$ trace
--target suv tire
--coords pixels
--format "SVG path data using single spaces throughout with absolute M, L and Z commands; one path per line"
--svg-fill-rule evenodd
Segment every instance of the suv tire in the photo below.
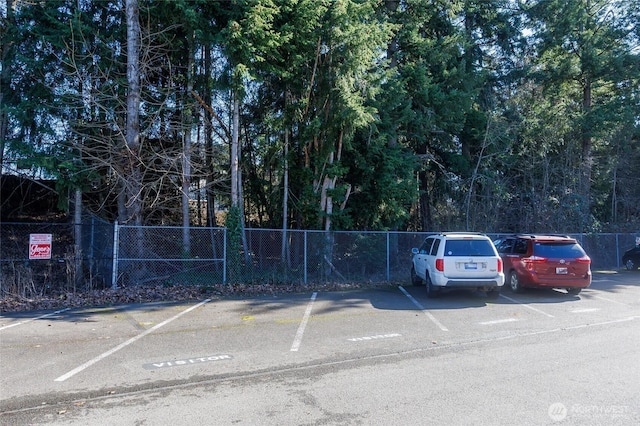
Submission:
M 439 290 L 438 288 L 434 286 L 430 278 L 429 272 L 427 271 L 425 275 L 426 277 L 426 287 L 427 297 L 430 298 L 434 298 L 438 296 Z
M 626 269 L 632 271 L 630 270 L 635 270 L 637 267 L 637 265 L 635 265 L 632 259 L 628 259 L 625 263 Z
M 581 292 L 582 288 L 578 288 L 580 287 L 576 288 L 567 288 L 567 293 L 571 295 L 577 295 Z
M 515 271 L 511 271 L 509 275 L 509 278 L 508 283 L 511 290 L 515 293 L 522 293 L 524 288 L 520 285 L 518 276 L 516 272 Z
M 423 285 L 423 280 L 416 274 L 415 267 L 412 266 L 411 271 L 411 281 L 412 285 L 416 286 L 420 286 Z

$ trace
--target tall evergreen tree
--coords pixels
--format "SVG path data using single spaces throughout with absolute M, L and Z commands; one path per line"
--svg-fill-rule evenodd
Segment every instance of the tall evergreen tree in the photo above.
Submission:
M 599 151 L 607 143 L 619 121 L 620 101 L 617 88 L 631 81 L 638 72 L 628 65 L 637 61 L 637 40 L 638 9 L 637 2 L 620 0 L 570 0 L 566 1 L 535 1 L 529 10 L 529 15 L 534 23 L 537 40 L 539 71 L 536 75 L 545 88 L 547 97 L 561 107 L 557 112 L 562 116 L 569 118 L 567 130 L 556 137 L 576 146 L 574 153 L 579 157 L 579 167 L 574 170 L 579 177 L 575 193 L 578 216 L 576 221 L 581 230 L 592 226 L 595 218 L 590 214 L 595 201 L 591 190 L 593 185 L 594 153 Z

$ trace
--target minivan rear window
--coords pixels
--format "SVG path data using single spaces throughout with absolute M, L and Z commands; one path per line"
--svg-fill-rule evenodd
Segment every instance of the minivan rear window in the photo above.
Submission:
M 584 256 L 585 253 L 578 243 L 558 243 L 536 242 L 534 245 L 533 255 L 548 258 L 579 258 Z
M 488 240 L 446 240 L 446 243 L 444 253 L 445 256 L 494 256 L 496 255 L 491 242 Z

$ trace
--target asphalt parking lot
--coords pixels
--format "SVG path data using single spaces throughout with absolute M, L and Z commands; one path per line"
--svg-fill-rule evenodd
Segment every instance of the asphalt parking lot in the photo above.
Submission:
M 427 299 L 424 287 L 403 286 L 341 292 L 324 292 L 243 299 L 206 300 L 187 303 L 162 303 L 5 314 L 0 317 L 0 409 L 4 412 L 14 412 L 42 405 L 128 391 L 203 381 L 215 377 L 230 377 L 311 365 L 319 361 L 339 363 L 346 360 L 376 357 L 389 353 L 436 350 L 449 347 L 508 340 L 516 336 L 541 335 L 569 329 L 595 327 L 613 323 L 635 324 L 635 338 L 640 337 L 640 273 L 625 272 L 595 273 L 592 285 L 576 297 L 559 290 L 532 290 L 516 295 L 505 288 L 498 299 L 492 300 L 479 292 L 453 291 L 434 299 Z

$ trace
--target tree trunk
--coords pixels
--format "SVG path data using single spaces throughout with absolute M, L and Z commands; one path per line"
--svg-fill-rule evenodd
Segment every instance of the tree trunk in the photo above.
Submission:
M 231 141 L 231 206 L 239 210 L 239 224 L 241 235 L 241 240 L 246 264 L 250 263 L 249 262 L 246 237 L 244 230 L 244 209 L 242 197 L 242 182 L 241 173 L 239 167 L 240 148 L 239 141 L 239 105 L 238 90 L 233 95 L 233 114 L 232 121 L 233 125 Z
M 288 155 L 289 135 L 288 130 L 285 126 L 284 139 L 284 148 L 283 171 L 283 203 L 282 212 L 283 216 L 282 227 L 282 233 L 281 256 L 282 262 L 288 264 L 286 256 L 288 219 L 288 193 L 289 189 L 288 184 L 289 173 L 288 168 Z
M 465 203 L 465 218 L 466 222 L 465 225 L 466 231 L 473 231 L 475 220 L 471 220 L 472 211 L 477 213 L 476 209 L 472 209 L 476 181 L 479 175 L 480 166 L 484 158 L 484 153 L 487 147 L 490 143 L 489 139 L 491 134 L 489 134 L 491 121 L 488 117 L 485 132 L 480 151 L 474 168 L 471 177 Z
M 139 20 L 138 0 L 126 0 L 127 44 L 127 79 L 128 83 L 127 106 L 126 143 L 126 172 L 123 178 L 126 182 L 125 187 L 127 191 L 126 203 L 127 211 L 127 217 L 120 221 L 142 225 L 141 210 L 141 176 L 139 159 L 140 139 L 139 129 L 140 83 L 140 42 L 141 34 Z
M 238 192 L 238 177 L 239 155 L 239 103 L 238 94 L 235 92 L 233 102 L 232 132 L 231 149 L 231 206 L 240 208 Z
M 127 44 L 127 79 L 128 85 L 127 104 L 126 141 L 124 158 L 125 164 L 122 179 L 125 192 L 123 197 L 124 203 L 123 209 L 126 213 L 126 217 L 119 222 L 137 225 L 136 254 L 140 258 L 144 250 L 144 239 L 141 214 L 142 204 L 141 196 L 142 184 L 139 155 L 140 154 L 139 113 L 141 91 L 140 82 L 140 49 L 141 35 L 139 17 L 138 0 L 126 0 Z M 130 279 L 132 283 L 137 284 L 145 271 L 136 268 L 132 272 Z
M 331 194 L 335 188 L 337 180 L 337 176 L 330 177 L 329 175 L 325 174 L 321 190 L 320 209 L 325 213 L 324 224 L 324 230 L 327 231 L 331 230 L 333 209 L 333 198 Z M 338 141 L 336 149 L 332 152 L 329 153 L 327 164 L 330 166 L 334 164 L 334 161 L 340 161 L 344 134 L 344 130 L 341 130 L 338 136 Z
M 191 147 L 192 143 L 191 139 L 193 115 L 192 107 L 192 103 L 190 99 L 193 88 L 193 79 L 194 49 L 192 41 L 188 43 L 189 56 L 187 69 L 186 73 L 187 77 L 187 86 L 184 94 L 183 117 L 183 124 L 184 140 L 183 144 L 182 185 L 182 216 L 183 238 L 183 252 L 185 256 L 190 255 L 190 234 L 189 230 L 190 224 L 190 218 L 189 197 L 191 181 Z
M 76 188 L 74 196 L 74 293 L 78 285 L 81 285 L 83 276 L 82 271 L 82 196 L 82 192 L 80 188 Z
M 12 59 L 13 53 L 13 44 L 8 42 L 3 44 L 2 48 L 0 50 L 1 55 L 0 60 L 3 65 L 0 75 L 0 174 L 2 174 L 4 162 L 4 153 L 8 122 L 8 115 L 4 103 L 4 97 L 5 93 L 8 93 L 10 87 L 11 69 L 9 64 L 13 63 Z M 7 1 L 5 1 L 6 18 L 5 19 L 7 27 L 15 24 L 13 21 L 13 6 Z
M 214 150 L 213 131 L 213 126 L 212 121 L 214 118 L 211 110 L 205 107 L 204 110 L 205 117 L 204 124 L 205 151 L 207 172 L 206 173 L 206 185 L 205 192 L 206 196 L 207 226 L 212 227 L 218 226 L 215 215 L 215 195 L 213 190 L 214 176 L 213 154 Z M 207 45 L 204 48 L 204 72 L 205 76 L 211 76 L 211 46 Z M 204 98 L 211 106 L 213 102 L 210 85 L 204 85 Z
M 398 46 L 397 33 L 390 40 L 387 46 L 387 58 L 389 61 L 389 68 L 393 69 L 397 68 L 397 61 L 396 54 L 398 50 Z M 389 15 L 393 15 L 397 11 L 400 1 L 401 0 L 386 0 L 385 3 L 386 8 Z M 397 145 L 398 140 L 396 135 L 389 137 L 387 144 L 389 147 L 393 147 Z
M 433 221 L 430 197 L 429 188 L 428 176 L 426 172 L 419 172 L 418 176 L 419 182 L 419 186 L 421 189 L 419 199 L 420 217 L 421 231 L 429 231 L 433 230 Z
M 590 210 L 590 194 L 591 176 L 593 160 L 592 157 L 592 139 L 590 127 L 585 123 L 583 125 L 581 146 L 582 150 L 581 179 L 582 213 L 580 221 L 584 223 Z M 592 106 L 591 87 L 591 79 L 587 77 L 584 84 L 583 91 L 583 117 L 588 117 Z

